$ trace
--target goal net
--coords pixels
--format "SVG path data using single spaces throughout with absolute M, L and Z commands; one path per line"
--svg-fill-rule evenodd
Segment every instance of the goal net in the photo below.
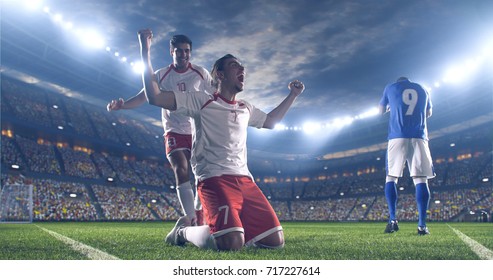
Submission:
M 0 223 L 32 223 L 33 219 L 33 185 L 17 184 L 6 184 L 1 186 L 0 195 Z

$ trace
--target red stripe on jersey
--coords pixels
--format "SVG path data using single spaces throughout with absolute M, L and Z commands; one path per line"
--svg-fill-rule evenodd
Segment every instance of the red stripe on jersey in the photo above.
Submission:
M 211 102 L 216 101 L 219 96 L 216 92 L 213 96 L 214 98 L 215 99 L 211 99 L 206 102 L 201 108 L 201 110 L 211 103 Z
M 170 66 L 169 68 L 161 78 L 158 83 L 160 84 L 166 77 L 174 67 L 175 66 L 171 65 Z
M 189 64 L 189 68 L 193 71 L 195 72 L 200 76 L 203 81 L 204 79 L 203 75 L 197 70 L 198 69 L 193 68 L 191 64 Z

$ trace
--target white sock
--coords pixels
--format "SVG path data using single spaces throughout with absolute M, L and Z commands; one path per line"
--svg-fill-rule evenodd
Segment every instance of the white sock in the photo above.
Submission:
M 216 245 L 214 237 L 210 234 L 210 230 L 209 226 L 206 225 L 202 226 L 185 227 L 181 231 L 182 236 L 189 242 L 200 248 L 204 249 L 208 249 L 217 250 L 217 245 Z
M 197 215 L 195 215 L 194 200 L 194 195 L 190 181 L 188 181 L 177 186 L 176 191 L 183 210 L 188 217 L 193 218 Z

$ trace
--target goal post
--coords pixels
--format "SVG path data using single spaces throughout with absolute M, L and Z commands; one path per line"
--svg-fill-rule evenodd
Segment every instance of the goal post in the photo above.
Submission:
M 33 185 L 17 184 L 6 184 L 1 186 L 0 195 L 0 223 L 32 223 L 33 219 Z

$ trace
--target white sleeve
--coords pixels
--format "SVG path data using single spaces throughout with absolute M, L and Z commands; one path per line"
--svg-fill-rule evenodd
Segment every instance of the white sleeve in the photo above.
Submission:
M 201 110 L 202 106 L 211 99 L 211 96 L 200 91 L 198 92 L 189 92 L 184 94 L 175 92 L 175 97 L 177 108 L 175 112 L 178 112 L 185 115 L 192 117 Z
M 245 101 L 241 101 L 245 103 L 248 108 L 250 112 L 250 117 L 248 125 L 254 127 L 258 128 L 262 128 L 266 120 L 267 116 L 267 114 L 261 110 L 249 103 Z

